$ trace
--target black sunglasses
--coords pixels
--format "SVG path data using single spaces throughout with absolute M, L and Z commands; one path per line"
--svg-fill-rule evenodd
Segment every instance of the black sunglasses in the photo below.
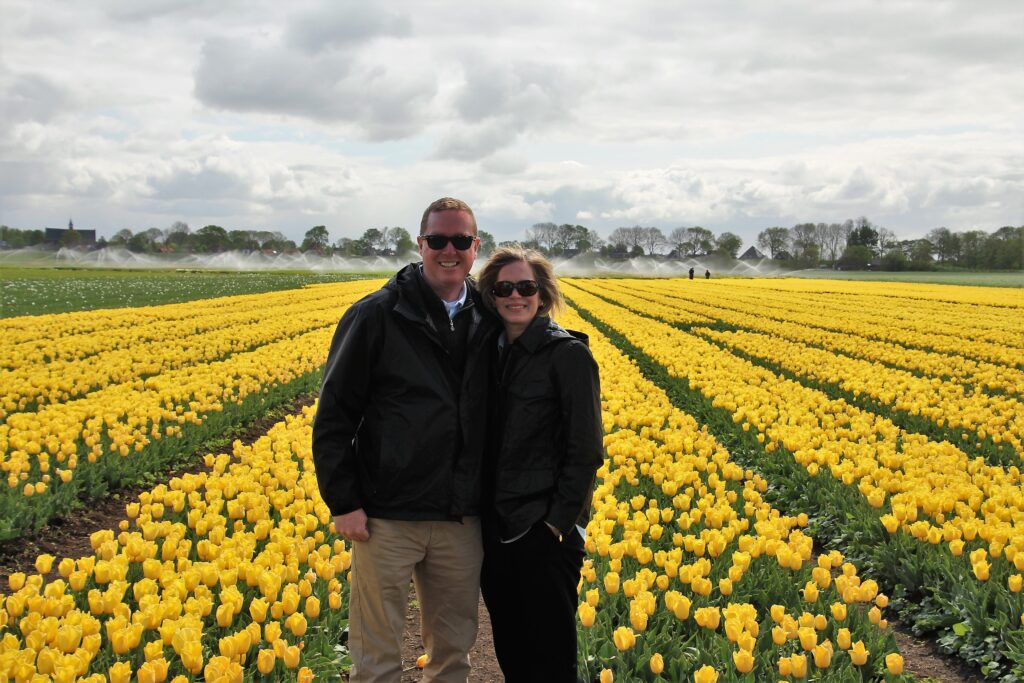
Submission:
M 514 289 L 523 297 L 528 297 L 537 293 L 539 289 L 536 281 L 532 280 L 522 280 L 517 282 L 505 281 L 496 281 L 490 292 L 496 297 L 503 298 L 510 297 Z
M 438 251 L 444 249 L 450 241 L 458 251 L 463 251 L 469 249 L 474 243 L 477 238 L 470 235 L 459 235 L 451 236 L 436 234 L 420 235 L 419 239 L 426 241 L 430 249 Z

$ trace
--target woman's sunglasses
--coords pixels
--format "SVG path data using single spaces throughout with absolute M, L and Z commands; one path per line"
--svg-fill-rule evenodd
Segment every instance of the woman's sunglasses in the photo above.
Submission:
M 470 235 L 458 235 L 452 236 L 436 234 L 420 235 L 418 238 L 426 241 L 430 249 L 439 251 L 445 248 L 450 241 L 458 251 L 463 251 L 469 249 L 478 238 Z
M 496 297 L 501 298 L 505 298 L 511 296 L 513 290 L 517 291 L 521 296 L 526 297 L 532 296 L 538 292 L 538 285 L 536 281 L 532 280 L 522 280 L 517 282 L 505 281 L 499 281 L 495 283 L 491 290 L 492 294 Z

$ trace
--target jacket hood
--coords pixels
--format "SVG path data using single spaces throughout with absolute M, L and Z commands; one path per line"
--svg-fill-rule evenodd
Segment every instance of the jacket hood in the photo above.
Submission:
M 516 341 L 525 350 L 532 354 L 549 344 L 573 340 L 577 340 L 589 346 L 589 338 L 585 333 L 567 330 L 548 317 L 537 315 L 526 330 L 522 333 Z

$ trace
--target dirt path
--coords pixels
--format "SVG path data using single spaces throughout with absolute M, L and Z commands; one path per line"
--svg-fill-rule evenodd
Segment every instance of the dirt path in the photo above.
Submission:
M 487 683 L 504 681 L 494 654 L 490 623 L 487 611 L 481 598 L 479 609 L 479 628 L 477 640 L 470 654 L 472 669 L 468 683 Z M 420 616 L 414 588 L 410 592 L 410 600 L 406 618 L 406 631 L 403 641 L 402 657 L 404 670 L 401 683 L 413 683 L 421 680 L 421 671 L 415 667 L 415 660 L 424 652 L 420 637 Z

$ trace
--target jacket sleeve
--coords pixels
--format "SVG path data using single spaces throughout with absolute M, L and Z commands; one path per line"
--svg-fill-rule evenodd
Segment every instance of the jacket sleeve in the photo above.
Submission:
M 372 349 L 376 347 L 371 337 L 374 328 L 371 307 L 355 304 L 346 311 L 338 325 L 331 344 L 322 382 L 318 407 L 313 423 L 312 440 L 313 461 L 321 496 L 333 515 L 341 515 L 363 507 L 360 489 L 355 437 L 363 418 L 363 411 L 368 401 L 371 385 Z
M 561 417 L 566 435 L 566 450 L 555 475 L 555 489 L 545 521 L 560 530 L 563 536 L 571 532 L 585 507 L 590 505 L 596 470 L 602 465 L 604 456 L 598 367 L 586 345 L 580 341 L 560 345 L 556 351 L 552 370 L 560 400 Z

